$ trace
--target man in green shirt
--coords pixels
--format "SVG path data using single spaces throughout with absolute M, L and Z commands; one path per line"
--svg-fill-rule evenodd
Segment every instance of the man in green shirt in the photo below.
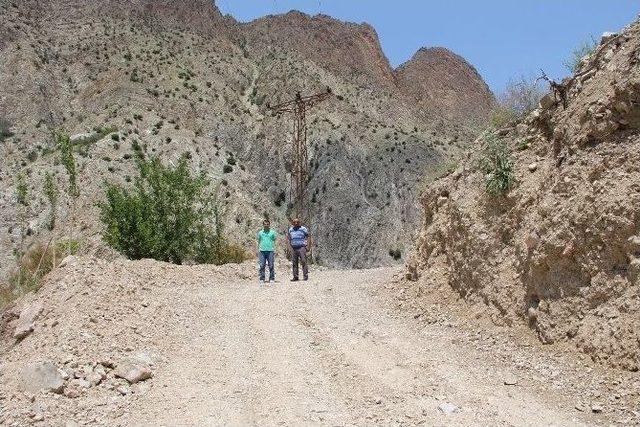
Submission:
M 275 265 L 274 267 L 275 255 L 276 232 L 270 229 L 270 221 L 266 218 L 263 223 L 263 229 L 258 232 L 259 267 L 259 276 L 261 284 L 265 282 L 265 269 L 267 262 L 269 265 L 269 279 L 267 283 L 272 281 L 275 282 Z

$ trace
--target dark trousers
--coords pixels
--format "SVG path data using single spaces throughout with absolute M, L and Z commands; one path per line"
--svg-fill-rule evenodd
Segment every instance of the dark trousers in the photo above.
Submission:
M 302 266 L 302 270 L 304 279 L 308 279 L 307 251 L 306 247 L 302 247 L 298 248 L 292 248 L 293 275 L 294 280 L 299 278 L 299 264 L 303 265 Z
M 275 255 L 274 251 L 260 251 L 259 256 L 259 270 L 260 280 L 265 280 L 265 267 L 268 262 L 269 268 L 269 280 L 274 282 L 275 278 L 275 268 L 274 263 Z

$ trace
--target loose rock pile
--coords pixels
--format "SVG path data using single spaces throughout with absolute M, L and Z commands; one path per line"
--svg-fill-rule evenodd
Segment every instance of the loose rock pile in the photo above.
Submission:
M 181 267 L 150 261 L 137 262 L 117 261 L 110 263 L 97 259 L 71 257 L 47 277 L 41 290 L 35 295 L 28 295 L 6 313 L 0 340 L 0 425 L 21 426 L 31 423 L 46 425 L 100 425 L 109 424 L 126 412 L 132 400 L 144 395 L 152 386 L 154 373 L 160 369 L 165 358 L 157 349 L 163 340 L 188 328 L 197 327 L 191 323 L 202 316 L 172 310 L 184 290 L 177 278 L 196 275 L 204 283 L 229 277 L 244 278 L 254 275 L 253 265 L 214 267 Z M 176 277 L 176 281 L 166 281 L 166 277 Z

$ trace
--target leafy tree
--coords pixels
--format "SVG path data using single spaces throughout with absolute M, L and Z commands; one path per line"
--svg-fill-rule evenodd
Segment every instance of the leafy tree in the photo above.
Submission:
M 210 183 L 203 174 L 192 176 L 189 169 L 187 157 L 182 157 L 175 166 L 166 166 L 158 158 L 146 159 L 138 156 L 137 163 L 139 175 L 135 180 L 133 188 L 128 188 L 112 183 L 105 183 L 106 202 L 100 204 L 100 217 L 105 227 L 103 238 L 107 244 L 131 259 L 149 258 L 179 264 L 191 259 L 200 262 L 218 263 L 244 260 L 244 251 L 229 257 L 235 248 L 227 245 L 223 237 L 223 229 L 215 198 L 206 192 Z

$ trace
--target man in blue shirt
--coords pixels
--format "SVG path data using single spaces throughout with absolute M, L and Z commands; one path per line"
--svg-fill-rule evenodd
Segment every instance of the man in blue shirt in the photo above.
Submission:
M 307 250 L 309 245 L 310 235 L 308 229 L 301 225 L 300 219 L 296 218 L 292 222 L 292 227 L 289 228 L 288 233 L 289 244 L 292 250 L 293 273 L 293 277 L 292 281 L 299 281 L 299 264 L 302 264 L 303 280 L 308 280 Z

